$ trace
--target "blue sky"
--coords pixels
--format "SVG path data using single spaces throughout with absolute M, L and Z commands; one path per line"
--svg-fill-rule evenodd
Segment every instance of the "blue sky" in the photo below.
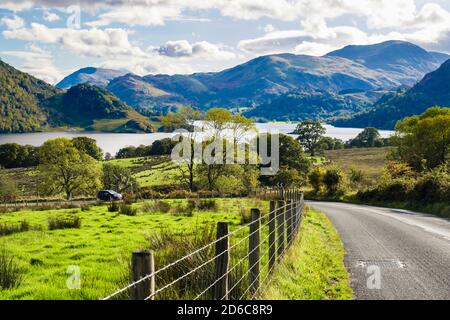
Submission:
M 287 52 L 299 54 L 321 55 L 349 44 L 370 44 L 392 39 L 411 41 L 429 50 L 450 52 L 450 1 L 446 0 L 263 0 L 90 0 L 70 1 L 66 0 L 0 0 L 0 55 L 1 59 L 19 69 L 32 74 L 50 83 L 55 83 L 73 71 L 88 66 L 122 69 L 142 75 L 153 73 L 186 73 L 223 70 L 260 55 Z

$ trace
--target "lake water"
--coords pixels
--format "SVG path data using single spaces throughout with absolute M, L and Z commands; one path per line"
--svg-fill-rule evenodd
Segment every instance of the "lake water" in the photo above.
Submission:
M 173 135 L 170 133 L 132 134 L 106 133 L 71 132 L 45 132 L 41 133 L 9 134 L 0 134 L 0 144 L 9 143 L 16 143 L 24 145 L 26 144 L 36 146 L 41 146 L 46 140 L 62 137 L 72 138 L 76 137 L 83 136 L 95 139 L 97 143 L 104 151 L 114 155 L 122 148 L 128 146 L 148 145 L 156 141 Z M 332 137 L 341 139 L 347 141 L 357 136 L 363 129 L 351 128 L 339 128 L 328 125 L 324 125 L 327 131 L 326 135 Z M 268 131 L 275 130 L 281 133 L 287 134 L 293 132 L 296 127 L 297 123 L 259 123 L 255 126 L 261 131 Z M 380 134 L 385 138 L 393 134 L 393 131 L 380 131 Z

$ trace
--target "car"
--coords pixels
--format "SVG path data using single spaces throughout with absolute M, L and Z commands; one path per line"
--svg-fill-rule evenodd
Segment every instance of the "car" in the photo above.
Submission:
M 118 201 L 122 199 L 122 195 L 119 193 L 112 190 L 103 190 L 99 192 L 97 196 L 99 200 L 104 201 Z

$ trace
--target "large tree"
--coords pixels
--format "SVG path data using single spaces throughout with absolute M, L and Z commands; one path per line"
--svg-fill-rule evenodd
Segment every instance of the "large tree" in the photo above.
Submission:
M 309 152 L 311 156 L 315 156 L 316 151 L 320 146 L 319 142 L 322 137 L 326 132 L 326 130 L 319 121 L 306 120 L 299 123 L 295 129 L 294 134 L 298 135 L 298 139 L 304 148 Z
M 166 129 L 170 128 L 172 130 L 184 129 L 185 132 L 176 136 L 179 143 L 183 143 L 188 147 L 189 151 L 188 154 L 184 154 L 184 149 L 182 155 L 178 154 L 179 158 L 181 161 L 179 167 L 183 181 L 187 183 L 190 190 L 194 191 L 195 187 L 194 183 L 195 169 L 195 165 L 196 161 L 195 156 L 195 141 L 197 134 L 194 127 L 194 122 L 200 119 L 201 115 L 199 111 L 189 107 L 180 108 L 177 113 L 170 113 L 162 119 L 163 124 Z
M 93 158 L 99 161 L 103 159 L 103 153 L 102 149 L 98 146 L 96 140 L 91 138 L 85 137 L 77 137 L 72 139 L 72 142 L 75 148 L 76 148 L 81 152 L 85 153 L 89 155 Z
M 120 193 L 127 191 L 132 192 L 136 191 L 138 187 L 138 184 L 136 180 L 133 176 L 131 170 L 122 166 L 110 163 L 105 163 L 103 166 L 103 176 L 102 180 L 104 189 L 113 190 Z
M 450 157 L 450 108 L 443 108 L 435 107 L 429 109 L 419 116 L 415 116 L 407 118 L 399 122 L 396 127 L 396 135 L 392 138 L 393 144 L 397 146 L 394 156 L 407 163 L 418 171 L 432 169 L 448 161 Z
M 39 151 L 40 159 L 39 171 L 42 178 L 44 188 L 48 193 L 55 194 L 64 193 L 67 200 L 71 200 L 74 195 L 79 194 L 91 194 L 97 190 L 100 186 L 100 182 L 101 170 L 96 160 L 87 154 L 79 150 L 74 146 L 73 142 L 65 138 L 52 139 L 45 142 Z
M 358 136 L 351 140 L 348 143 L 350 147 L 363 148 L 368 148 L 379 147 L 383 146 L 383 141 L 381 136 L 379 132 L 376 128 L 370 127 L 366 128 L 362 131 L 362 132 L 358 134 Z

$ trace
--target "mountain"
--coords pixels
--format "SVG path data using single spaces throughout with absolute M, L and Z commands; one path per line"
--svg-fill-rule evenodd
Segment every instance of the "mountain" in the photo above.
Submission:
M 401 90 L 394 94 L 387 95 L 383 97 L 372 107 L 370 111 L 363 113 L 352 118 L 335 121 L 334 124 L 339 126 L 356 127 L 362 127 L 373 126 L 382 129 L 393 129 L 397 121 L 405 117 L 423 113 L 428 108 L 434 106 L 450 107 L 450 59 L 437 70 L 428 74 L 417 84 L 409 90 Z
M 363 111 L 383 95 L 384 91 L 355 91 L 351 90 L 346 92 L 336 93 L 330 91 L 312 90 L 296 90 L 285 94 L 281 95 L 270 101 L 248 111 L 244 112 L 245 116 L 263 120 L 298 121 L 309 119 L 325 121 L 335 120 L 337 118 L 347 117 L 359 112 Z
M 394 81 L 404 85 L 413 85 L 427 73 L 435 70 L 444 62 L 450 58 L 448 55 L 441 53 L 429 52 L 414 44 L 402 41 L 389 41 L 378 44 L 372 45 L 351 45 L 336 51 L 331 52 L 326 56 L 345 58 L 354 61 L 374 70 L 378 70 Z
M 17 70 L 0 60 L 0 133 L 28 132 L 40 130 L 48 124 L 48 112 L 40 107 L 41 103 L 48 98 L 57 94 L 59 90 L 44 82 Z
M 106 87 L 111 80 L 123 75 L 127 72 L 107 69 L 88 67 L 79 70 L 73 73 L 66 77 L 55 86 L 61 89 L 68 89 L 78 84 L 87 83 L 95 85 L 99 87 Z
M 42 131 L 59 127 L 76 127 L 88 130 L 122 132 L 149 132 L 153 130 L 146 118 L 131 108 L 107 90 L 88 84 L 77 85 L 66 91 L 61 90 L 16 69 L 0 60 L 0 133 L 16 133 Z
M 150 109 L 163 105 L 191 104 L 204 108 L 218 106 L 231 108 L 243 106 L 248 107 L 261 104 L 280 95 L 285 94 L 297 89 L 310 90 L 326 90 L 337 92 L 344 90 L 376 90 L 380 88 L 394 88 L 399 84 L 386 77 L 379 71 L 369 69 L 362 65 L 349 60 L 337 57 L 315 57 L 302 55 L 284 54 L 279 54 L 260 57 L 230 69 L 215 73 L 200 73 L 189 75 L 150 75 L 143 77 L 128 75 L 112 80 L 107 88 L 120 98 L 136 108 Z
M 111 80 L 106 88 L 135 109 L 150 115 L 172 107 L 189 104 L 205 109 L 218 106 L 229 108 L 245 107 L 259 109 L 252 113 L 267 118 L 269 114 L 274 116 L 278 113 L 270 111 L 270 105 L 277 106 L 272 101 L 288 98 L 296 114 L 302 113 L 300 109 L 305 107 L 305 98 L 297 99 L 307 91 L 314 92 L 313 99 L 316 103 L 320 102 L 320 95 L 323 94 L 323 102 L 328 105 L 335 95 L 333 114 L 354 112 L 375 102 L 374 98 L 380 96 L 376 93 L 384 90 L 395 91 L 397 87 L 404 85 L 413 85 L 427 73 L 437 69 L 448 56 L 441 53 L 429 52 L 411 43 L 399 41 L 390 41 L 379 44 L 366 46 L 349 46 L 322 57 L 288 54 L 269 55 L 256 58 L 230 69 L 213 73 L 199 73 L 188 75 L 149 75 L 142 77 L 137 75 L 129 74 Z M 348 100 L 348 96 L 336 97 L 345 92 L 362 92 Z M 290 99 L 293 93 L 297 96 L 295 100 Z M 342 105 L 341 100 L 347 101 Z
M 54 110 L 58 115 L 59 124 L 64 124 L 73 127 L 81 127 L 89 130 L 115 132 L 133 132 L 136 130 L 146 132 L 151 132 L 153 131 L 147 119 L 131 108 L 111 93 L 105 89 L 88 84 L 80 84 L 70 88 L 67 92 L 61 93 L 52 97 L 45 102 L 45 107 Z

